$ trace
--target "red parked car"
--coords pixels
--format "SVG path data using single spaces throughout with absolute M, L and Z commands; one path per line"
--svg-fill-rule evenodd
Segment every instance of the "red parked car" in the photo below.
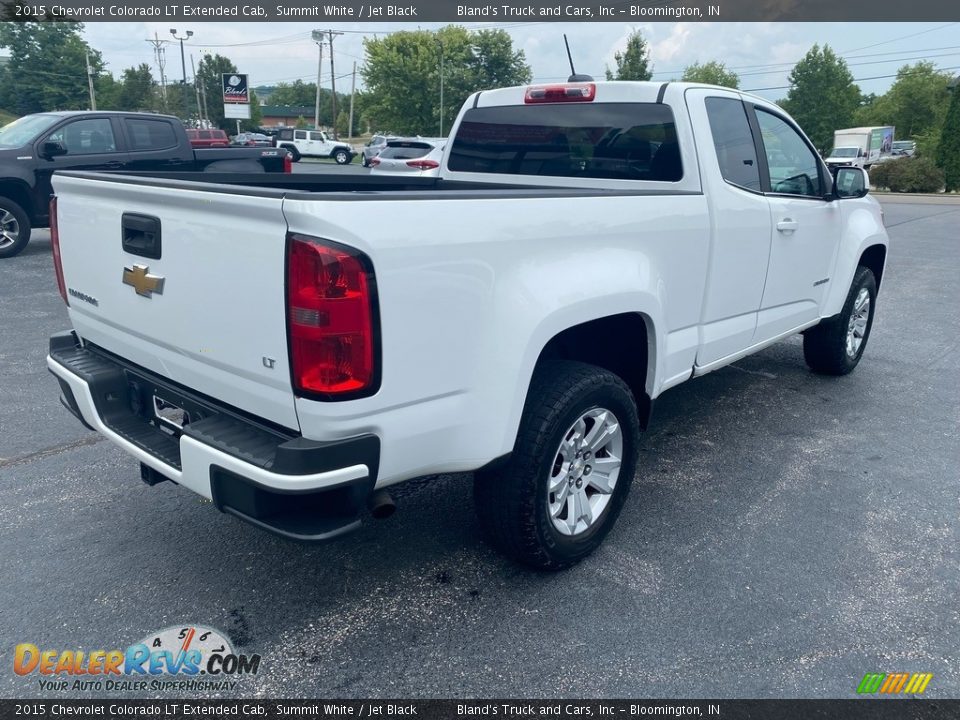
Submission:
M 229 147 L 229 138 L 223 130 L 215 129 L 206 130 L 194 129 L 187 129 L 186 132 L 192 147 L 196 148 Z

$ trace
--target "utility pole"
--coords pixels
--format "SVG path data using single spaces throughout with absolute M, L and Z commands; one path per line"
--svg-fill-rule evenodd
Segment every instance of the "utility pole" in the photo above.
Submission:
M 200 126 L 203 127 L 204 115 L 202 108 L 200 93 L 200 87 L 197 81 L 196 68 L 194 62 L 193 54 L 191 54 L 191 64 L 193 81 L 196 97 L 198 111 L 198 115 L 200 118 Z
M 160 41 L 156 33 L 153 40 L 145 40 L 153 46 L 156 64 L 159 70 L 160 80 L 160 91 L 163 104 L 166 105 L 167 96 L 166 91 L 165 64 L 165 48 L 164 46 L 167 41 Z
M 93 81 L 93 70 L 90 64 L 89 56 L 89 52 L 85 49 L 86 65 L 86 71 L 87 75 L 91 109 L 93 111 L 97 111 L 95 91 Z
M 353 138 L 354 101 L 355 93 L 356 69 L 356 60 L 353 64 L 351 90 L 349 112 L 348 131 L 349 139 Z
M 338 139 L 337 134 L 337 100 L 335 84 L 335 71 L 334 64 L 333 41 L 335 35 L 342 35 L 342 32 L 337 32 L 328 29 L 330 52 L 331 82 L 332 94 L 332 132 L 334 140 Z
M 202 82 L 199 84 L 203 106 L 203 113 L 209 124 L 209 115 L 207 105 L 207 99 L 205 89 L 205 84 Z
M 189 104 L 188 100 L 186 74 L 185 69 L 184 40 L 188 39 L 193 36 L 193 31 L 187 30 L 184 37 L 179 37 L 176 29 L 171 28 L 170 31 L 175 40 L 179 40 L 181 53 L 182 75 L 182 98 L 184 113 L 184 120 L 189 120 Z
M 315 29 L 311 34 L 313 41 L 317 44 L 319 53 L 318 58 L 318 63 L 316 87 L 314 129 L 319 131 L 320 111 L 320 100 L 321 78 L 323 54 L 323 32 Z
M 443 128 L 444 122 L 443 124 L 444 117 L 443 113 L 444 109 L 444 57 L 442 40 L 438 40 L 440 51 L 440 121 L 439 136 L 444 137 Z

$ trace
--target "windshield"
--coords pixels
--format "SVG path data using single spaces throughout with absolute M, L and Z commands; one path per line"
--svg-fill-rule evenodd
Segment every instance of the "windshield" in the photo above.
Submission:
M 29 115 L 18 119 L 0 128 L 0 148 L 15 148 L 22 147 L 33 140 L 56 122 L 59 117 L 52 115 L 36 114 L 38 115 Z
M 846 147 L 842 148 L 836 148 L 832 151 L 831 156 L 844 158 L 849 157 L 857 157 L 858 153 L 858 148 L 854 147 Z

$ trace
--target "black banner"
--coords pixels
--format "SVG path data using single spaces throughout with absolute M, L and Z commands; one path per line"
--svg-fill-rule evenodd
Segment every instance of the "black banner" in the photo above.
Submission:
M 188 21 L 192 23 L 210 21 L 332 21 L 381 23 L 391 21 L 434 22 L 537 21 L 649 22 L 692 21 L 850 21 L 854 22 L 899 21 L 903 22 L 960 20 L 960 4 L 954 0 L 847 0 L 840 2 L 833 0 L 627 0 L 563 2 L 536 0 L 528 2 L 502 3 L 473 0 L 410 0 L 359 2 L 345 0 L 323 3 L 316 0 L 246 0 L 239 2 L 228 0 L 194 0 L 188 4 L 168 4 L 162 1 L 64 0 L 28 2 L 21 0 L 0 0 L 3 19 L 15 21 L 50 19 L 84 21 Z
M 727 720 L 808 720 L 954 720 L 960 716 L 960 700 L 879 700 L 875 699 L 831 700 L 613 700 L 606 701 L 550 700 L 267 700 L 199 700 L 179 699 L 143 701 L 113 700 L 75 700 L 38 699 L 21 701 L 0 700 L 0 718 L 41 718 L 90 717 L 108 720 L 119 718 L 260 718 L 267 720 L 295 717 L 310 720 L 345 718 L 353 720 L 400 720 L 406 718 L 433 720 L 526 720 L 532 718 L 559 718 L 565 720 L 611 720 L 617 718 L 713 718 Z

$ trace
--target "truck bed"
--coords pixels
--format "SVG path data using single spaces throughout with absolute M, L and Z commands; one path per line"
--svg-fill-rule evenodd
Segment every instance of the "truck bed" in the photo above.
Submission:
M 323 174 L 289 174 L 193 172 L 137 172 L 129 173 L 66 171 L 59 175 L 126 184 L 263 197 L 308 199 L 312 195 L 323 193 L 324 199 L 345 201 L 439 199 L 444 197 L 462 199 L 470 197 L 487 198 L 580 197 L 674 195 L 700 194 L 682 190 L 636 189 L 603 189 L 493 182 L 485 183 L 424 177 L 398 178 L 371 175 Z

